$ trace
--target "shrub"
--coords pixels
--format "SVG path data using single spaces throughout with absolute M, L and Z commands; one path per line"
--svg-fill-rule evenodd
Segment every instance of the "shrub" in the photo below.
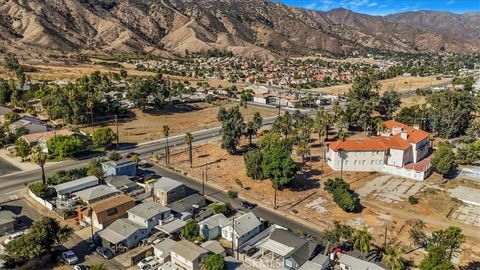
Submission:
M 55 185 L 75 180 L 87 176 L 88 168 L 77 168 L 79 169 L 64 170 L 56 172 L 55 174 L 47 178 L 47 182 L 51 185 Z
M 359 202 L 358 198 L 356 197 L 350 189 L 349 184 L 344 181 L 343 179 L 339 178 L 333 179 L 328 179 L 325 185 L 324 189 L 333 195 L 333 198 L 336 204 L 345 211 L 350 212 L 354 211 L 357 209 Z
M 34 182 L 28 186 L 29 190 L 38 197 L 42 198 L 43 199 L 49 199 L 53 198 L 56 194 L 54 189 L 49 188 L 46 186 L 41 182 Z
M 213 210 L 215 214 L 228 214 L 231 210 L 231 205 L 228 203 L 212 203 L 207 207 Z
M 181 231 L 181 234 L 183 238 L 190 241 L 194 241 L 198 238 L 200 229 L 199 228 L 198 223 L 194 220 L 190 220 Z
M 417 204 L 418 203 L 418 199 L 417 198 L 413 196 L 409 196 L 408 198 L 408 202 L 413 205 Z
M 227 196 L 231 199 L 237 198 L 238 197 L 238 193 L 236 191 L 230 190 L 227 192 Z
M 243 184 L 241 180 L 237 178 L 236 180 L 235 178 L 235 182 L 239 187 L 243 188 Z
M 327 192 L 333 193 L 334 190 L 338 188 L 350 190 L 349 184 L 344 181 L 344 180 L 340 178 L 336 178 L 334 179 L 328 179 L 326 183 L 325 182 L 324 190 L 329 191 Z

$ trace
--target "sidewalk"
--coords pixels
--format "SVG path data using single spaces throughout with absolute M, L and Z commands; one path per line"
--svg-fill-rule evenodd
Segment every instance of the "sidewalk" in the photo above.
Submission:
M 14 157 L 10 156 L 8 151 L 4 149 L 1 149 L 0 152 L 0 158 L 1 158 L 7 162 L 23 171 L 34 170 L 32 169 L 36 169 L 39 167 L 37 165 L 29 162 L 21 162 L 21 159 L 18 157 Z

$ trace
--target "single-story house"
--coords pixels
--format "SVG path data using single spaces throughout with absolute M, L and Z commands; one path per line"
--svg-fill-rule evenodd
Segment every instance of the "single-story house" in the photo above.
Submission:
M 145 192 L 145 189 L 139 185 L 135 182 L 131 180 L 128 176 L 124 175 L 119 176 L 113 175 L 112 175 L 105 178 L 105 182 L 107 186 L 114 188 L 119 191 L 123 193 L 134 197 Z
M 189 196 L 177 201 L 167 205 L 171 210 L 179 214 L 186 213 L 190 213 L 194 216 L 198 210 L 206 206 L 206 201 L 205 197 L 199 194 L 193 194 Z
M 15 231 L 16 226 L 17 222 L 17 216 L 12 212 L 8 210 L 0 210 L 0 236 L 2 235 L 14 233 Z
M 209 251 L 210 253 L 225 256 L 226 254 L 225 248 L 217 241 L 213 240 L 209 240 L 201 244 L 201 247 Z
M 186 197 L 186 186 L 180 182 L 167 177 L 162 177 L 154 183 L 153 188 L 153 192 L 155 200 L 156 201 L 163 205 L 167 205 L 174 202 Z
M 124 158 L 117 161 L 111 160 L 113 161 L 109 161 L 102 163 L 102 168 L 106 176 L 114 175 L 116 176 L 123 175 L 132 176 L 136 176 L 137 172 L 137 166 L 132 160 L 127 158 Z
M 128 215 L 126 211 L 135 206 L 135 200 L 131 197 L 124 194 L 121 194 L 92 204 L 85 209 L 82 213 L 82 220 L 87 223 L 91 225 L 93 221 L 93 226 L 101 230 L 116 220 L 120 218 L 126 218 Z
M 231 221 L 226 218 L 223 214 L 219 213 L 219 214 L 214 215 L 202 221 L 198 222 L 199 227 L 200 229 L 200 233 L 199 231 L 200 236 L 208 240 L 211 240 L 216 238 L 221 235 L 222 228 L 231 224 Z
M 181 240 L 171 247 L 171 260 L 173 265 L 177 268 L 188 270 L 197 270 L 201 269 L 201 265 L 204 260 L 208 257 L 209 251 L 191 242 L 186 240 Z
M 311 260 L 306 262 L 301 266 L 299 270 L 325 270 L 330 269 L 332 263 L 329 257 L 320 253 Z
M 106 199 L 114 196 L 119 194 L 121 193 L 117 190 L 113 188 L 109 187 L 105 185 L 99 185 L 79 191 L 75 192 L 74 196 L 78 198 L 86 204 L 92 204 Z
M 257 216 L 253 212 L 249 212 L 239 217 L 234 219 L 234 227 L 232 223 L 222 228 L 222 232 L 221 233 L 223 238 L 233 243 L 236 248 L 241 245 L 259 233 L 261 228 L 262 224 Z
M 25 128 L 29 131 L 29 135 L 30 134 L 49 131 L 50 129 L 47 124 L 40 120 L 34 117 L 27 116 L 23 116 L 21 119 L 9 125 L 9 130 L 11 133 L 15 133 L 18 129 L 23 128 L 21 127 Z
M 99 179 L 95 176 L 86 176 L 88 177 L 81 178 L 71 181 L 56 185 L 52 187 L 56 190 L 57 196 L 62 196 L 66 195 L 85 189 L 93 187 L 99 184 Z
M 134 247 L 137 246 L 140 241 L 144 239 L 148 236 L 146 229 L 136 223 L 131 221 L 128 219 L 123 218 L 115 221 L 103 230 L 97 233 L 102 240 L 102 245 L 113 250 L 113 251 L 117 253 L 121 251 L 125 251 Z
M 50 131 L 34 133 L 24 135 L 19 138 L 21 138 L 26 141 L 28 145 L 32 147 L 36 145 L 40 146 L 43 152 L 48 153 L 48 148 L 47 143 L 50 139 L 55 137 L 56 136 L 71 136 L 75 134 L 74 132 L 67 130 L 60 130 L 56 131 Z
M 168 238 L 165 238 L 160 242 L 154 245 L 153 244 L 154 255 L 159 263 L 162 264 L 167 263 L 165 262 L 171 261 L 170 253 L 171 247 L 177 243 L 173 240 Z
M 378 265 L 349 255 L 341 253 L 337 253 L 338 259 L 338 263 L 340 267 L 341 270 L 384 270 L 386 269 Z

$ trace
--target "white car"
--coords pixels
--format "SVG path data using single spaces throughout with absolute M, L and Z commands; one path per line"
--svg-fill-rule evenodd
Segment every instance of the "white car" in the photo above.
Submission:
M 68 250 L 62 253 L 62 259 L 67 263 L 71 265 L 76 264 L 78 262 L 78 258 L 73 251 L 69 250 Z
M 144 270 L 151 269 L 151 263 L 156 262 L 155 258 L 153 256 L 149 256 L 140 261 L 137 265 L 141 270 Z M 158 265 L 158 262 L 157 263 Z
M 10 243 L 10 242 L 19 237 L 25 234 L 27 232 L 25 231 L 22 231 L 15 233 L 8 236 L 8 238 L 3 242 L 6 244 Z

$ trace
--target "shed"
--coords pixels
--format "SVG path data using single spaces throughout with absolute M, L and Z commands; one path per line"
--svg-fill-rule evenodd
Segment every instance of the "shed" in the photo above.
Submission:
M 61 196 L 69 194 L 85 189 L 95 186 L 99 184 L 99 179 L 95 176 L 86 176 L 88 177 L 81 178 L 54 186 L 53 187 L 56 191 L 58 196 Z

